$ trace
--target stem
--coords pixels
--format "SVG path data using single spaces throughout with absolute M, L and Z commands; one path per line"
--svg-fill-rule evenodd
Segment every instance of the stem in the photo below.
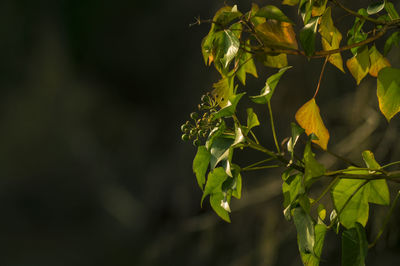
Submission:
M 271 157 L 270 158 L 254 163 L 246 167 L 242 168 L 243 169 L 251 168 L 260 164 L 270 161 L 276 159 Z
M 364 168 L 353 168 L 351 169 L 344 169 L 330 172 L 326 172 L 325 175 L 328 176 L 336 175 L 338 174 L 345 173 L 353 171 L 365 170 L 370 171 L 381 172 L 381 173 L 386 175 L 386 172 L 382 170 L 378 169 Z M 363 175 L 362 173 L 361 175 Z M 358 176 L 360 176 L 359 174 Z M 369 174 L 368 176 L 370 176 Z
M 276 135 L 276 133 L 274 123 L 272 111 L 271 105 L 269 100 L 268 102 L 268 107 L 270 116 L 270 120 L 273 136 L 276 148 L 278 153 L 280 153 L 280 150 Z
M 339 179 L 338 175 L 325 189 L 320 195 L 311 205 L 311 207 L 313 206 L 321 200 L 329 191 L 332 187 L 332 186 L 336 184 L 336 183 Z
M 394 162 L 387 164 L 383 166 L 381 166 L 381 168 L 385 168 L 398 164 L 400 164 L 400 161 L 395 161 L 397 162 Z
M 349 165 L 357 167 L 361 167 L 360 166 L 349 160 L 331 151 L 327 149 L 328 150 L 323 150 L 320 146 L 315 144 L 316 143 L 311 143 L 313 147 L 325 152 L 326 152 L 331 155 L 341 160 Z
M 320 86 L 321 82 L 324 72 L 325 68 L 329 58 L 329 54 L 328 56 L 326 56 L 322 69 L 320 75 L 316 90 L 314 95 L 313 98 L 315 98 L 319 91 Z
M 375 19 L 365 16 L 362 15 L 354 11 L 349 9 L 340 3 L 336 0 L 330 0 L 334 3 L 341 8 L 347 12 L 352 15 L 360 18 L 371 22 L 377 24 L 381 25 L 382 24 L 386 24 L 386 22 Z
M 254 131 L 250 130 L 249 131 L 257 144 L 259 144 L 259 142 L 256 136 L 253 132 Z
M 256 167 L 248 168 L 243 168 L 242 171 L 248 171 L 259 170 L 263 169 L 276 168 L 281 167 L 281 165 L 269 165 L 267 166 Z
M 368 245 L 368 248 L 370 248 L 374 247 L 381 236 L 387 225 L 394 210 L 394 208 L 400 196 L 400 191 L 399 191 L 396 196 L 385 219 L 383 224 L 376 237 L 373 242 Z

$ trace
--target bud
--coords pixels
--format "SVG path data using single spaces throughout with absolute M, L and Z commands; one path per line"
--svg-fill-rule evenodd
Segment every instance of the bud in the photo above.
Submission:
M 189 135 L 185 134 L 184 133 L 181 137 L 182 140 L 185 141 L 189 140 Z
M 194 112 L 193 111 L 190 115 L 190 117 L 194 120 L 198 119 L 198 113 Z

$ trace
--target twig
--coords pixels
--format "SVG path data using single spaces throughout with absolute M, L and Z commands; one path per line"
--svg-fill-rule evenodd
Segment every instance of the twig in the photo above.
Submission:
M 322 68 L 319 79 L 315 93 L 313 97 L 314 98 L 315 98 L 319 91 L 320 86 L 321 82 L 325 69 L 327 63 L 329 58 L 329 54 L 328 56 L 326 56 L 324 63 L 322 67 Z

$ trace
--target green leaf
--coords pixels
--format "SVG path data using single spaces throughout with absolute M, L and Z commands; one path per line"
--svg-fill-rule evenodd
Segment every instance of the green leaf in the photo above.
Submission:
M 306 131 L 295 123 L 292 122 L 291 125 L 291 135 L 292 135 L 287 144 L 287 148 L 288 150 L 291 154 L 291 158 L 293 159 L 294 148 L 301 134 L 305 132 Z
M 295 174 L 297 175 L 292 175 L 284 181 L 283 185 L 282 186 L 283 193 L 285 197 L 284 206 L 285 207 L 291 204 L 301 195 L 305 193 L 305 189 L 302 180 L 302 174 Z
M 241 12 L 237 11 L 237 9 L 236 5 L 233 7 L 229 6 L 225 6 L 218 10 L 214 16 L 213 19 L 216 23 L 212 23 L 211 30 L 212 30 L 216 31 L 225 29 L 234 19 L 239 18 L 242 14 Z
M 221 193 L 222 191 L 222 185 L 224 182 L 228 177 L 228 176 L 225 172 L 224 168 L 220 167 L 218 167 L 211 171 L 208 175 L 207 181 L 203 194 L 201 201 L 201 205 L 202 204 L 206 196 L 215 193 Z
M 361 179 L 340 179 L 333 187 L 331 192 L 333 200 L 334 205 L 336 210 L 339 215 L 339 220 L 344 227 L 349 228 L 353 227 L 355 224 L 357 222 L 365 226 L 367 222 L 369 214 L 369 203 L 368 205 L 369 191 L 370 187 L 365 184 L 365 181 Z M 361 170 L 359 171 L 349 171 L 348 174 L 368 174 L 369 171 Z M 354 167 L 349 167 L 349 169 L 354 169 Z
M 369 73 L 370 63 L 368 48 L 367 46 L 363 46 L 363 48 L 358 50 L 357 54 L 351 58 L 347 60 L 346 65 L 352 75 L 355 79 L 358 85 L 365 76 Z
M 321 164 L 315 159 L 315 156 L 311 149 L 311 144 L 309 141 L 306 145 L 304 152 L 304 158 L 305 168 L 304 177 L 304 181 L 306 188 L 308 187 L 318 178 L 325 174 L 325 167 Z
M 306 23 L 307 24 L 312 15 L 312 2 L 314 1 L 306 0 L 300 0 L 299 7 L 299 12 L 303 20 L 305 26 Z
M 225 160 L 228 160 L 229 156 L 229 150 L 231 146 L 234 142 L 234 139 L 221 136 L 220 137 L 216 137 L 213 141 L 209 150 L 211 154 L 210 161 L 210 168 L 211 170 L 215 168 L 218 163 Z
M 231 178 L 227 178 L 222 185 L 222 192 L 229 193 L 231 192 L 233 196 L 239 199 L 241 198 L 242 184 L 242 178 L 240 174 L 240 168 L 239 166 L 234 164 L 232 167 L 232 172 L 233 174 Z
M 256 54 L 258 60 L 264 64 L 265 66 L 273 68 L 280 68 L 284 67 L 288 65 L 287 59 L 287 55 L 282 53 L 283 54 L 273 55 L 268 55 L 267 53 L 263 52 Z
M 393 3 L 392 3 L 388 1 L 386 1 L 386 3 L 385 8 L 388 13 L 388 14 L 391 19 L 392 20 L 399 19 L 400 17 L 398 13 L 394 7 Z
M 221 205 L 225 202 L 227 202 L 229 203 L 230 198 L 229 201 L 224 194 L 225 193 L 215 193 L 210 196 L 210 204 L 213 209 L 217 215 L 227 222 L 231 223 L 228 211 Z
M 380 2 L 376 2 L 369 5 L 367 9 L 367 13 L 370 15 L 376 14 L 377 13 L 381 11 L 385 6 L 385 1 L 378 1 Z
M 315 238 L 314 223 L 312 219 L 309 214 L 304 211 L 302 207 L 297 207 L 292 210 L 292 214 L 295 226 L 296 226 L 298 243 L 299 251 L 302 253 L 308 254 L 313 252 L 315 242 Z
M 315 242 L 313 250 L 314 252 L 310 254 L 301 253 L 301 257 L 304 265 L 309 266 L 318 266 L 319 264 L 321 255 L 326 233 L 327 230 L 325 225 L 320 224 L 316 224 L 314 229 L 315 233 Z
M 265 104 L 270 101 L 272 96 L 279 81 L 281 77 L 287 70 L 291 68 L 291 66 L 288 66 L 281 69 L 276 73 L 270 76 L 267 80 L 265 86 L 261 91 L 260 95 L 256 96 L 250 96 L 250 99 L 254 102 L 260 104 Z
M 390 195 L 387 183 L 385 179 L 379 179 L 377 180 L 371 180 L 367 185 L 370 187 L 370 191 L 368 201 L 372 203 L 384 205 L 389 205 L 390 203 Z M 363 159 L 367 167 L 371 169 L 379 169 L 381 168 L 379 164 L 375 161 L 374 155 L 371 151 L 366 150 L 362 154 Z
M 193 161 L 193 170 L 196 176 L 199 187 L 203 190 L 203 189 L 205 182 L 205 176 L 210 160 L 211 155 L 205 146 L 199 146 L 195 157 Z
M 400 32 L 398 31 L 396 31 L 388 37 L 385 43 L 384 48 L 384 55 L 386 56 L 391 49 L 392 49 L 393 45 L 399 46 L 400 40 Z
M 220 32 L 219 31 L 216 35 L 217 45 L 217 52 L 215 61 L 216 60 L 220 60 L 221 63 L 223 68 L 226 69 L 228 68 L 230 62 L 234 59 L 237 54 L 239 50 L 240 42 L 237 36 L 230 30 L 225 30 Z
M 249 108 L 245 111 L 247 111 L 247 125 L 246 134 L 254 127 L 259 126 L 260 124 L 260 123 L 257 116 L 254 112 L 252 108 Z
M 368 250 L 368 243 L 366 237 L 365 228 L 361 225 L 359 223 L 355 223 L 354 227 L 350 228 L 347 230 L 343 231 L 342 236 L 342 266 L 361 266 L 365 265 L 365 260 Z
M 379 106 L 382 113 L 389 122 L 393 116 L 397 114 L 400 110 L 400 69 L 389 67 L 383 69 L 378 73 L 377 84 L 377 94 L 379 102 Z
M 236 107 L 238 103 L 245 93 L 245 92 L 242 93 L 230 96 L 225 107 L 224 107 L 214 114 L 213 119 L 219 119 L 219 118 L 232 116 L 236 111 Z
M 352 27 L 348 32 L 348 45 L 349 45 L 363 41 L 368 38 L 368 34 L 363 31 L 362 28 L 365 22 L 365 19 L 362 19 L 358 17 L 356 17 L 354 23 Z M 358 13 L 363 16 L 368 16 L 366 9 L 362 8 L 358 10 Z M 363 47 L 356 47 L 351 49 L 351 52 L 355 55 L 356 55 L 358 50 Z
M 307 56 L 312 56 L 315 50 L 315 39 L 318 26 L 319 18 L 320 17 L 315 17 L 310 19 L 306 25 L 301 29 L 300 34 L 300 42 Z
M 238 66 L 239 64 L 239 66 L 237 70 L 236 75 L 240 82 L 244 85 L 246 84 L 246 73 L 248 73 L 254 76 L 254 77 L 258 78 L 258 76 L 255 64 L 251 54 L 245 51 L 241 50 L 238 52 L 240 53 L 237 58 L 239 58 Z M 250 45 L 249 39 L 246 43 L 246 45 Z
M 266 5 L 268 6 L 263 7 L 257 11 L 258 12 L 254 15 L 257 17 L 263 17 L 266 19 L 274 19 L 278 21 L 285 22 L 287 22 L 293 24 L 293 23 L 280 9 L 275 6 L 271 5 Z

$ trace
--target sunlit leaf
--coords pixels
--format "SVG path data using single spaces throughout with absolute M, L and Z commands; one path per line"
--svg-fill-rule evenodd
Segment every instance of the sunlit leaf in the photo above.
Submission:
M 354 227 L 350 228 L 347 230 L 343 231 L 342 236 L 342 266 L 361 266 L 365 265 L 365 259 L 367 255 L 368 249 L 368 244 L 366 236 L 365 228 L 359 223 L 355 223 Z
M 296 120 L 300 126 L 304 129 L 307 135 L 311 135 L 313 132 L 318 138 L 318 140 L 313 140 L 313 142 L 317 144 L 326 151 L 329 138 L 329 133 L 323 122 L 321 117 L 319 108 L 316 103 L 314 98 L 303 105 L 297 112 L 295 116 Z
M 326 215 L 326 210 L 323 204 L 319 204 L 317 211 L 318 211 L 318 218 L 323 221 L 324 219 L 325 221 Z
M 282 68 L 278 72 L 278 73 L 271 75 L 267 80 L 265 84 L 265 85 L 261 91 L 260 95 L 255 96 L 251 96 L 250 99 L 254 102 L 260 104 L 265 104 L 270 101 L 272 96 L 279 81 L 281 77 L 287 70 L 291 68 L 291 66 L 290 66 Z
M 218 103 L 221 108 L 225 107 L 228 103 L 229 98 L 233 95 L 233 77 L 227 77 L 222 79 L 216 83 L 213 84 L 214 90 L 211 92 L 213 96 Z
M 378 179 L 376 180 L 372 180 L 367 184 L 370 188 L 370 192 L 369 196 L 368 201 L 372 203 L 384 205 L 389 205 L 390 203 L 390 196 L 388 187 L 387 183 L 385 179 Z M 365 163 L 368 168 L 375 169 L 380 169 L 380 166 L 376 161 L 372 152 L 367 150 L 362 153 L 362 156 Z
M 217 51 L 215 58 L 215 63 L 219 59 L 224 69 L 228 68 L 230 62 L 234 59 L 237 54 L 239 50 L 240 43 L 238 37 L 230 30 L 225 30 L 217 33 L 215 39 L 216 37 L 215 43 L 216 41 Z
M 228 176 L 225 172 L 224 168 L 220 167 L 213 169 L 208 175 L 206 184 L 204 190 L 203 195 L 201 200 L 201 204 L 202 204 L 206 196 L 207 196 L 214 193 L 218 193 L 222 192 L 222 185 L 224 182 L 228 177 Z
M 282 68 L 288 65 L 287 59 L 287 55 L 282 53 L 283 54 L 275 55 L 269 55 L 265 53 L 258 53 L 257 55 L 257 59 L 265 65 L 265 66 L 273 68 Z
M 210 195 L 210 204 L 213 209 L 217 215 L 227 222 L 230 222 L 229 212 L 222 206 L 220 205 L 225 202 L 229 204 L 229 201 L 224 194 L 225 193 L 215 193 Z
M 315 238 L 314 223 L 312 219 L 308 213 L 304 211 L 302 207 L 297 207 L 292 210 L 292 214 L 295 226 L 296 226 L 298 243 L 299 249 L 301 253 L 309 254 L 313 252 L 315 242 Z
M 352 75 L 355 79 L 358 85 L 365 76 L 369 73 L 370 65 L 368 47 L 364 46 L 364 48 L 363 49 L 359 49 L 356 55 L 351 58 L 347 60 L 346 65 Z
M 315 156 L 311 149 L 311 145 L 309 141 L 306 145 L 303 156 L 305 165 L 304 178 L 304 182 L 306 187 L 308 187 L 314 182 L 316 178 L 320 177 L 325 174 L 325 167 L 321 164 L 315 159 Z
M 238 103 L 245 93 L 244 91 L 243 93 L 232 95 L 229 98 L 225 106 L 219 110 L 219 111 L 214 114 L 213 119 L 219 119 L 219 118 L 232 116 L 236 111 L 236 107 Z
M 291 154 L 291 158 L 293 159 L 294 148 L 301 134 L 305 132 L 306 131 L 295 123 L 292 122 L 291 125 L 291 137 L 288 142 L 287 144 L 287 148 L 288 150 Z
M 369 50 L 370 65 L 369 74 L 374 77 L 377 77 L 380 70 L 386 67 L 390 67 L 391 66 L 388 60 L 384 57 L 382 55 L 376 48 L 374 44 Z
M 257 17 L 263 17 L 266 19 L 274 19 L 278 21 L 283 22 L 293 23 L 280 9 L 275 6 L 271 5 L 267 5 L 259 9 L 255 15 Z
M 304 24 L 307 24 L 312 15 L 312 2 L 314 1 L 306 0 L 300 0 L 299 7 L 299 12 L 303 20 Z
M 205 146 L 199 146 L 195 157 L 193 161 L 193 170 L 196 176 L 198 184 L 202 190 L 205 183 L 205 175 L 209 164 L 210 158 L 211 155 Z
M 325 11 L 327 2 L 327 0 L 314 0 L 312 8 L 312 15 L 313 17 L 317 16 L 321 16 Z
M 210 168 L 213 169 L 216 167 L 219 162 L 226 160 L 228 160 L 229 156 L 229 149 L 234 142 L 234 139 L 221 136 L 214 139 L 209 150 L 211 154 L 210 161 Z
M 369 214 L 369 207 L 368 200 L 370 192 L 369 190 L 370 188 L 363 179 L 340 179 L 333 187 L 331 192 L 333 201 L 335 208 L 339 214 L 339 220 L 344 227 L 349 228 L 353 227 L 355 224 L 357 222 L 365 226 L 367 222 Z M 349 171 L 348 174 L 361 174 L 363 175 L 368 174 L 368 171 L 362 170 L 356 171 Z M 353 167 L 348 169 L 354 169 Z
M 400 110 L 400 69 L 389 67 L 383 69 L 378 73 L 377 84 L 377 94 L 379 102 L 379 106 L 382 113 L 389 122 L 393 116 L 397 114 Z
M 293 6 L 299 3 L 299 0 L 283 0 L 282 4 L 285 5 Z
M 385 6 L 385 1 L 380 1 L 373 3 L 368 6 L 367 11 L 368 14 L 371 15 L 375 14 L 381 11 Z
M 278 49 L 298 49 L 298 47 L 293 28 L 291 24 L 286 22 L 281 22 L 274 20 L 267 20 L 266 22 L 259 25 L 255 28 L 256 31 L 261 40 L 266 47 Z
M 315 38 L 318 26 L 319 18 L 320 17 L 315 17 L 310 19 L 306 25 L 301 29 L 300 34 L 300 42 L 307 56 L 311 56 L 314 53 L 315 49 Z
M 315 235 L 315 242 L 313 250 L 313 253 L 308 254 L 304 253 L 301 253 L 301 257 L 304 265 L 309 266 L 318 266 L 320 261 L 323 246 L 327 229 L 325 225 L 320 224 L 316 224 L 314 229 Z
M 338 29 L 334 25 L 331 16 L 331 11 L 330 7 L 328 7 L 322 17 L 320 21 L 319 33 L 321 34 L 321 41 L 323 50 L 327 51 L 337 49 L 339 48 L 342 39 L 342 35 Z M 335 66 L 344 73 L 343 62 L 340 52 L 329 56 L 328 61 Z
M 392 49 L 393 45 L 399 46 L 400 40 L 400 32 L 398 31 L 396 31 L 388 37 L 385 43 L 384 48 L 384 55 L 386 56 L 391 49 Z
M 260 123 L 257 116 L 254 112 L 252 108 L 249 108 L 245 111 L 247 111 L 247 129 L 246 133 L 254 127 L 259 126 L 260 124 Z
M 305 190 L 304 185 L 302 181 L 302 174 L 295 174 L 297 175 L 292 175 L 290 176 L 283 182 L 282 189 L 285 199 L 284 203 L 284 207 L 285 207 L 292 203 L 297 199 L 299 195 L 304 194 Z

